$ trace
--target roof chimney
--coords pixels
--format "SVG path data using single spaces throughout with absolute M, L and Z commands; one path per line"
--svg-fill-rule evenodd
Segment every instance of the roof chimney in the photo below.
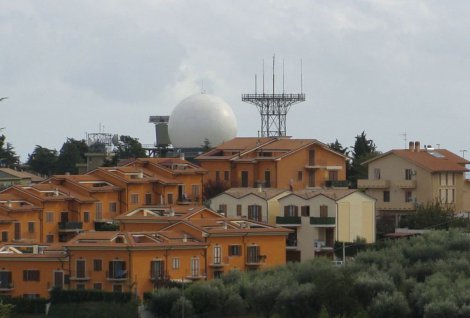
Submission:
M 420 142 L 419 141 L 415 141 L 415 151 L 418 152 L 420 151 Z
M 185 160 L 185 155 L 182 151 L 180 154 L 180 158 L 181 160 Z
M 412 152 L 413 152 L 415 147 L 415 143 L 412 141 L 409 142 L 409 146 L 408 150 Z

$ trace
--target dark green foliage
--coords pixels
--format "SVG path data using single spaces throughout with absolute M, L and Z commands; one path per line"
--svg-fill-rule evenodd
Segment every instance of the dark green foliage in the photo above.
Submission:
M 200 282 L 193 284 L 185 290 L 185 295 L 191 302 L 194 308 L 194 312 L 202 317 L 220 317 L 223 310 L 223 306 L 227 297 L 227 292 L 223 284 L 220 280 L 214 280 L 207 282 Z
M 466 219 L 458 218 L 455 217 L 453 208 L 444 206 L 437 201 L 433 202 L 429 202 L 425 205 L 421 204 L 417 206 L 416 212 L 408 216 L 401 221 L 400 224 L 401 227 L 407 227 L 413 229 L 427 229 L 431 228 L 436 229 L 447 229 L 450 227 L 457 225 L 465 225 Z
M 410 313 L 410 309 L 406 300 L 403 294 L 396 291 L 392 293 L 383 292 L 379 294 L 374 298 L 372 303 L 369 309 L 369 313 L 371 318 L 389 318 L 406 317 Z
M 37 145 L 36 146 L 32 154 L 29 154 L 27 164 L 30 168 L 32 170 L 40 174 L 49 176 L 55 173 L 58 156 L 56 149 L 50 149 Z
M 348 147 L 343 147 L 341 143 L 336 138 L 335 142 L 327 144 L 328 147 L 333 150 L 344 155 L 348 156 L 349 154 Z
M 368 139 L 366 134 L 364 131 L 360 135 L 355 136 L 355 143 L 352 149 L 352 160 L 350 168 L 348 175 L 348 179 L 352 187 L 357 188 L 357 179 L 368 179 L 367 166 L 361 164 L 364 162 L 375 157 L 381 153 L 376 150 L 376 146 L 372 139 Z
M 191 301 L 186 298 L 182 296 L 176 300 L 173 304 L 171 310 L 170 317 L 173 318 L 178 318 L 182 317 L 189 318 L 194 317 L 194 309 L 192 304 Z
M 0 301 L 5 305 L 10 304 L 14 306 L 12 309 L 12 313 L 23 314 L 45 314 L 46 303 L 49 302 L 44 298 L 37 298 L 15 297 L 11 297 L 5 296 L 7 297 L 0 297 Z
M 13 168 L 19 165 L 19 158 L 16 154 L 13 147 L 10 143 L 6 142 L 6 138 L 4 134 L 0 135 L 0 166 L 2 167 L 6 167 Z
M 63 174 L 67 173 L 76 174 L 78 173 L 78 169 L 76 165 L 79 163 L 85 163 L 86 161 L 85 153 L 89 152 L 88 151 L 88 147 L 85 140 L 76 140 L 72 138 L 67 138 L 67 141 L 63 144 L 58 156 L 56 170 L 55 168 L 55 173 L 59 174 Z
M 116 157 L 119 161 L 119 159 L 140 158 L 147 157 L 145 151 L 140 143 L 137 138 L 130 137 L 130 136 L 123 135 L 119 137 L 119 143 L 117 147 L 116 153 Z
M 319 312 L 321 304 L 317 299 L 317 293 L 321 292 L 311 283 L 308 283 L 300 285 L 296 284 L 288 286 L 281 291 L 276 300 L 276 308 L 281 317 L 290 318 L 297 318 L 310 317 L 314 316 Z
M 125 318 L 139 318 L 137 306 L 137 302 L 118 303 L 88 302 L 80 302 L 78 303 L 73 303 L 53 304 L 50 308 L 49 314 L 46 317 L 53 318 Z
M 182 291 L 177 288 L 172 288 L 168 289 L 162 288 L 156 290 L 150 298 L 147 303 L 147 307 L 149 311 L 150 311 L 155 315 L 159 317 L 170 317 L 172 310 L 173 304 L 182 296 Z
M 203 201 L 207 201 L 211 199 L 221 193 L 229 189 L 230 185 L 228 183 L 221 181 L 209 180 L 204 184 L 203 191 Z
M 129 292 L 110 292 L 94 290 L 66 290 L 55 288 L 50 291 L 50 298 L 52 303 L 71 303 L 75 302 L 96 301 L 125 303 L 132 300 L 132 294 Z

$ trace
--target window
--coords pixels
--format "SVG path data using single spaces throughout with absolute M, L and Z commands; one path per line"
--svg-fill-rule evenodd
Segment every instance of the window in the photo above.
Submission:
M 381 170 L 378 168 L 374 168 L 373 173 L 373 179 L 377 180 L 381 179 Z
M 219 182 L 220 180 L 220 171 L 216 171 L 215 174 L 215 178 L 216 182 Z
M 192 185 L 192 189 L 193 201 L 199 201 L 200 192 L 200 188 L 199 185 Z
M 88 223 L 90 220 L 90 212 L 86 211 L 85 211 L 83 215 L 83 219 L 84 223 Z
M 298 216 L 298 207 L 293 205 L 289 205 L 284 207 L 284 215 L 285 217 L 294 216 Z
M 229 245 L 228 250 L 229 256 L 240 256 L 241 254 L 241 246 L 239 245 Z
M 23 270 L 23 281 L 40 281 L 40 271 L 38 270 Z
M 35 232 L 35 228 L 34 224 L 35 226 L 34 222 L 28 222 L 28 233 L 33 233 Z
M 130 197 L 131 204 L 138 204 L 139 202 L 139 194 L 131 194 Z
M 54 221 L 54 212 L 46 212 L 46 223 L 53 223 Z
M 339 180 L 338 179 L 338 171 L 336 170 L 329 170 L 328 173 L 328 180 L 335 181 Z
M 64 223 L 69 221 L 69 213 L 65 211 L 64 211 L 60 213 L 60 222 Z
M 412 169 L 405 169 L 405 180 L 411 180 L 412 178 L 413 173 Z
M 412 196 L 412 192 L 410 191 L 405 191 L 405 202 L 411 202 L 413 201 Z
M 93 283 L 93 289 L 96 290 L 102 290 L 102 283 Z
M 102 271 L 102 260 L 100 259 L 94 259 L 93 262 L 93 267 L 94 271 Z
M 247 263 L 259 263 L 260 259 L 260 247 L 258 246 L 248 246 L 247 249 Z
M 192 259 L 191 257 L 191 262 L 190 266 L 191 274 L 192 277 L 199 277 L 200 275 L 200 265 L 199 258 L 197 257 L 193 257 Z
M 242 216 L 242 206 L 241 204 L 237 204 L 236 209 L 237 216 Z
M 2 231 L 2 237 L 1 235 L 2 239 L 2 242 L 8 242 L 8 231 Z
M 248 171 L 241 171 L 241 187 L 248 187 Z
M 301 209 L 301 216 L 304 217 L 309 217 L 310 215 L 310 206 L 302 206 Z
M 383 191 L 383 202 L 390 202 L 390 191 Z
M 47 234 L 46 237 L 46 242 L 49 243 L 53 243 L 54 241 L 54 235 L 50 234 Z
M 0 271 L 0 288 L 2 288 L 7 289 L 12 287 L 12 272 L 10 271 L 2 271 L 4 270 Z
M 270 188 L 271 186 L 271 172 L 268 170 L 267 169 L 264 173 L 264 177 L 265 187 Z
M 326 205 L 321 205 L 320 208 L 320 217 L 324 218 L 327 217 L 328 217 L 328 206 Z
M 308 157 L 308 161 L 310 166 L 314 166 L 315 164 L 315 150 L 313 149 L 311 150 L 309 150 Z
M 20 240 L 21 238 L 21 224 L 19 222 L 15 222 L 14 225 L 14 240 Z
M 168 193 L 167 196 L 167 204 L 173 204 L 173 193 Z
M 86 278 L 86 274 L 85 270 L 86 264 L 85 260 L 81 259 L 77 259 L 79 260 L 76 260 L 76 277 L 79 278 Z
M 215 270 L 214 273 L 214 278 L 216 279 L 220 279 L 222 277 L 223 273 L 223 271 L 217 270 Z
M 303 172 L 302 171 L 298 171 L 297 174 L 297 179 L 298 181 L 302 181 L 303 177 Z
M 227 214 L 227 205 L 225 204 L 219 204 L 219 208 L 218 212 L 223 214 L 225 217 Z
M 152 194 L 150 193 L 146 193 L 145 196 L 145 205 L 151 205 L 152 203 Z
M 53 274 L 53 280 L 54 278 L 53 286 L 56 287 L 62 288 L 64 284 L 64 272 L 62 271 L 54 271 Z
M 109 212 L 113 213 L 117 212 L 117 203 L 115 202 L 109 202 Z
M 256 205 L 249 205 L 248 208 L 248 219 L 250 219 L 256 221 L 260 221 L 262 220 L 261 207 L 262 206 Z
M 102 220 L 103 218 L 103 213 L 102 204 L 101 202 L 97 202 L 95 205 L 95 220 Z
M 315 187 L 315 172 L 313 170 L 309 170 L 308 175 L 309 173 L 308 178 L 309 178 L 308 181 L 308 186 L 311 187 Z
M 160 279 L 164 278 L 165 275 L 164 274 L 165 271 L 164 266 L 164 261 L 162 260 L 153 260 L 155 261 L 151 261 L 151 278 L 156 279 Z
M 230 174 L 229 171 L 224 171 L 224 181 L 228 182 L 230 178 Z
M 220 245 L 216 245 L 215 247 L 214 245 L 214 251 L 213 249 L 214 254 L 213 261 L 214 264 L 221 264 L 222 262 L 222 250 Z
M 118 279 L 122 279 L 127 278 L 126 261 L 116 260 L 114 261 L 110 261 L 109 264 L 109 269 L 108 276 L 109 278 Z
M 175 256 L 172 260 L 172 269 L 179 269 L 180 267 L 180 259 L 176 257 Z

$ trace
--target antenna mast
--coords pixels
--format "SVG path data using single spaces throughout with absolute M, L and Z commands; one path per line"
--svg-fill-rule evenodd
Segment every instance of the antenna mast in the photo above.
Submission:
M 272 94 L 265 94 L 264 77 L 264 58 L 262 67 L 263 75 L 263 94 L 258 94 L 256 90 L 256 75 L 255 78 L 255 94 L 242 94 L 242 101 L 252 104 L 256 106 L 261 116 L 261 129 L 258 133 L 263 137 L 269 137 L 286 136 L 286 119 L 287 113 L 292 105 L 305 101 L 305 95 L 302 90 L 302 65 L 301 68 L 301 94 L 285 94 L 284 87 L 284 59 L 283 62 L 283 89 L 282 94 L 276 94 L 275 89 L 275 56 L 273 56 L 272 92 Z

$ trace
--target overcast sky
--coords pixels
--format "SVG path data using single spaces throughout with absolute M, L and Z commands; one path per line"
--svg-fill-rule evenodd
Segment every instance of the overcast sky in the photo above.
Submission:
M 417 140 L 456 152 L 470 147 L 467 131 L 470 97 L 470 1 L 330 1 L 256 1 L 252 0 L 222 1 L 116 0 L 42 1 L 0 0 L 0 97 L 9 96 L 0 105 L 0 127 L 24 162 L 36 145 L 59 150 L 67 137 L 83 139 L 86 132 L 98 132 L 101 124 L 106 132 L 136 137 L 145 144 L 154 142 L 154 126 L 148 123 L 149 115 L 169 115 L 180 100 L 201 90 L 202 81 L 207 92 L 221 97 L 231 105 L 237 118 L 239 136 L 256 136 L 260 126 L 260 118 L 255 106 L 241 102 L 241 93 L 254 92 L 254 73 L 261 77 L 262 59 L 266 59 L 266 77 L 271 76 L 270 61 L 274 52 L 278 62 L 276 70 L 281 77 L 283 58 L 285 62 L 285 91 L 294 93 L 300 90 L 300 59 L 303 59 L 303 89 L 306 94 L 306 101 L 293 107 L 287 116 L 287 134 L 297 138 L 315 138 L 326 143 L 337 139 L 345 146 L 353 145 L 355 136 L 364 130 L 381 151 L 404 147 L 403 132 L 407 132 L 408 140 Z

